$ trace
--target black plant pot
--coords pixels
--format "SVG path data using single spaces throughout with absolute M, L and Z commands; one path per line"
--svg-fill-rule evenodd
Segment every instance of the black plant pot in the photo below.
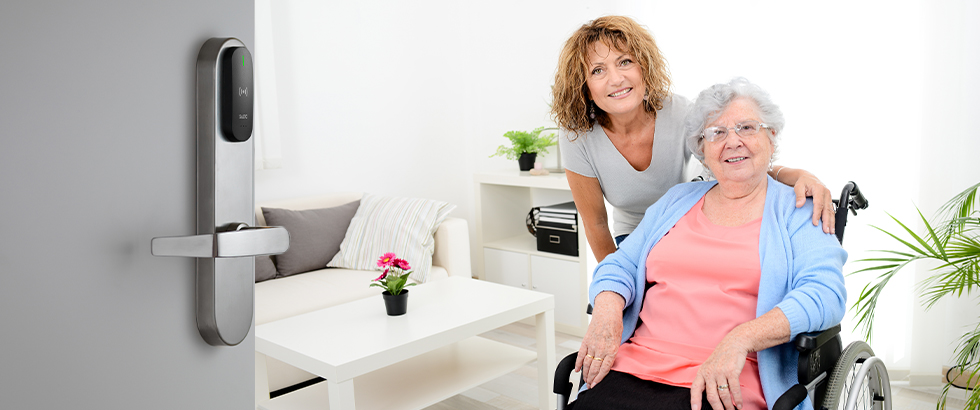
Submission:
M 520 155 L 518 160 L 520 169 L 522 171 L 527 171 L 531 170 L 534 166 L 535 161 L 537 153 L 529 153 L 525 152 Z
M 384 300 L 387 314 L 390 316 L 397 316 L 405 314 L 407 312 L 408 290 L 403 289 L 401 293 L 397 295 L 392 295 L 387 291 L 383 291 L 382 293 Z

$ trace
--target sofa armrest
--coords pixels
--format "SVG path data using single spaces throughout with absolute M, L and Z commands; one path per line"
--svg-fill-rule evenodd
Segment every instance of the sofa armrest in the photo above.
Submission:
M 461 218 L 447 217 L 437 229 L 434 235 L 434 249 L 432 262 L 433 266 L 440 266 L 446 269 L 450 277 L 457 276 L 468 278 L 472 277 L 471 269 L 469 235 L 467 221 Z

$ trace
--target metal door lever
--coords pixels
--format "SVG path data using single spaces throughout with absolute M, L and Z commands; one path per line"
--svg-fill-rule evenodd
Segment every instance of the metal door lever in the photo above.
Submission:
M 250 227 L 245 223 L 230 225 L 223 230 L 213 234 L 173 237 L 161 237 L 153 238 L 151 242 L 151 253 L 155 256 L 167 256 L 205 258 L 229 258 L 279 254 L 285 252 L 289 245 L 289 235 L 284 227 Z

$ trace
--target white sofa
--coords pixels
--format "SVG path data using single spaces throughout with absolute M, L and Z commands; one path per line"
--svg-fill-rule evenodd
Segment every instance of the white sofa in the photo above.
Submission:
M 255 284 L 255 326 L 379 294 L 382 290 L 368 285 L 379 275 L 380 271 L 366 271 L 335 268 L 324 269 L 268 280 Z M 451 276 L 471 277 L 470 253 L 468 226 L 464 219 L 448 217 L 437 229 L 434 235 L 435 243 L 431 270 L 428 277 L 429 281 L 442 279 Z M 256 226 L 267 226 L 262 211 L 262 207 L 302 210 L 334 207 L 360 199 L 362 193 L 343 193 L 256 204 Z M 312 379 L 316 376 L 273 359 L 267 359 L 267 367 L 270 392 Z

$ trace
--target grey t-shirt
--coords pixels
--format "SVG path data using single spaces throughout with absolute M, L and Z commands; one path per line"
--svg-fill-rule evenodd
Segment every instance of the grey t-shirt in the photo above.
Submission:
M 692 103 L 682 96 L 672 95 L 657 113 L 651 163 L 644 171 L 637 171 L 614 146 L 600 125 L 596 123 L 591 131 L 576 138 L 573 133 L 561 129 L 559 140 L 563 168 L 586 177 L 597 178 L 605 198 L 613 207 L 614 237 L 632 232 L 642 218 L 647 208 L 662 197 L 668 189 L 681 182 L 685 182 L 685 171 L 690 161 L 694 160 L 692 154 L 686 146 L 683 136 L 684 119 Z M 576 139 L 570 142 L 569 137 Z

